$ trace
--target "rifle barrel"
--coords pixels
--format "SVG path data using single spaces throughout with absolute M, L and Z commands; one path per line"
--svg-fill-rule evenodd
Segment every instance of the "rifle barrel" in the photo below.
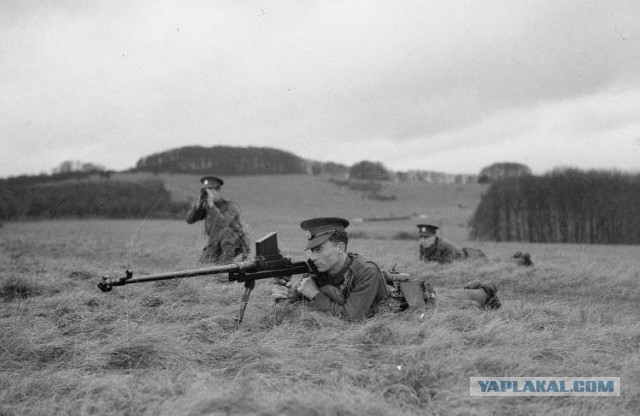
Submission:
M 101 290 L 108 291 L 114 286 L 120 286 L 128 284 L 172 279 L 190 277 L 209 275 L 236 272 L 244 270 L 248 271 L 254 269 L 259 264 L 255 261 L 245 261 L 227 265 L 213 266 L 204 268 L 180 271 L 153 274 L 134 278 L 129 277 L 131 272 L 127 272 L 127 277 L 115 279 L 112 279 L 105 276 L 98 285 Z
M 160 273 L 133 278 L 127 281 L 128 283 L 150 281 L 164 280 L 168 279 L 190 277 L 216 274 L 227 273 L 244 269 L 249 269 L 255 266 L 257 262 L 251 261 L 241 262 L 227 265 L 213 266 L 204 268 L 172 272 Z

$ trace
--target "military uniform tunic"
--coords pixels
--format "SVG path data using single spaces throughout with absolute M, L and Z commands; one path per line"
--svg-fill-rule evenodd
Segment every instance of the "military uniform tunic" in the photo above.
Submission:
M 190 210 L 187 216 L 187 223 L 191 224 L 201 220 L 205 220 L 205 233 L 209 239 L 207 246 L 203 249 L 203 253 L 199 261 L 205 263 L 214 263 L 227 264 L 232 262 L 235 257 L 241 254 L 245 256 L 249 253 L 249 249 L 240 219 L 240 210 L 238 204 L 233 201 L 228 201 L 223 199 L 215 203 L 215 206 L 209 206 L 205 203 L 194 205 Z
M 424 261 L 435 261 L 441 263 L 448 263 L 463 258 L 463 253 L 461 249 L 446 240 L 436 236 L 432 244 L 428 245 L 420 245 L 420 259 Z
M 420 243 L 420 260 L 425 261 L 433 261 L 441 263 L 448 263 L 459 260 L 470 259 L 485 259 L 486 255 L 481 250 L 472 248 L 460 248 L 446 240 L 436 236 L 431 243 L 426 245 Z
M 379 306 L 385 303 L 389 295 L 384 279 L 377 265 L 356 254 L 348 253 L 345 264 L 335 277 L 325 272 L 314 276 L 320 291 L 310 303 L 317 308 L 331 313 L 346 320 L 356 320 L 372 316 L 377 312 Z

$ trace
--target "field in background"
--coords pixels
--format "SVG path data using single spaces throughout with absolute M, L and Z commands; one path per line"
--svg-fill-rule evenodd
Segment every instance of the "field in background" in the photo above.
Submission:
M 276 230 L 283 253 L 302 260 L 304 237 L 297 224 L 306 217 L 332 215 L 356 218 L 414 215 L 410 220 L 354 223 L 349 230 L 362 238 L 352 239 L 349 249 L 375 260 L 384 268 L 392 267 L 428 278 L 440 294 L 447 294 L 476 278 L 496 281 L 504 308 L 488 312 L 465 305 L 440 304 L 426 312 L 380 315 L 360 324 L 343 322 L 303 307 L 274 306 L 269 297 L 269 282 L 258 282 L 246 312 L 242 331 L 233 331 L 233 320 L 243 285 L 225 283 L 223 275 L 126 286 L 105 294 L 95 287 L 102 274 L 120 275 L 128 268 L 139 274 L 194 268 L 204 242 L 201 224 L 188 226 L 184 221 L 136 220 L 48 221 L 4 224 L 0 236 L 0 415 L 80 414 L 161 414 L 358 415 L 541 414 L 640 414 L 640 259 L 637 246 L 546 245 L 466 242 L 466 224 L 485 188 L 480 185 L 432 185 L 420 183 L 388 183 L 381 193 L 398 196 L 396 201 L 376 202 L 317 177 L 301 176 L 227 177 L 224 194 L 240 203 L 252 240 Z M 621 376 L 622 398 L 469 398 L 469 378 L 473 376 Z M 398 233 L 416 233 L 415 223 L 424 221 L 443 225 L 443 235 L 462 245 L 482 248 L 491 259 L 487 262 L 429 265 L 417 261 L 417 241 L 390 239 Z M 196 198 L 199 190 L 197 176 L 173 175 L 162 177 L 176 199 Z M 533 268 L 520 268 L 508 260 L 515 251 L 530 251 L 536 264 Z
M 265 232 L 282 230 L 293 231 L 302 220 L 316 216 L 341 216 L 352 221 L 350 231 L 380 238 L 389 238 L 394 234 L 401 232 L 417 234 L 416 223 L 427 222 L 442 226 L 442 236 L 460 242 L 468 237 L 467 224 L 480 200 L 480 196 L 487 186 L 483 184 L 469 184 L 451 185 L 416 182 L 383 182 L 382 195 L 395 195 L 398 199 L 391 201 L 376 201 L 369 199 L 365 193 L 338 186 L 319 176 L 295 175 L 266 175 L 262 176 L 240 176 L 224 178 L 223 195 L 239 203 L 243 211 L 243 217 L 253 238 L 258 238 Z M 199 175 L 177 175 L 159 174 L 174 199 L 180 201 L 195 201 L 199 195 Z M 357 223 L 352 220 L 359 218 L 405 217 L 410 216 L 409 220 Z M 113 178 L 141 179 L 153 177 L 153 174 L 117 174 Z

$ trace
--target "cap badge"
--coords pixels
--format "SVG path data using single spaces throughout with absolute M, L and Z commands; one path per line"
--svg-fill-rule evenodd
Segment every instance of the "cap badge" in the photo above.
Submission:
M 312 235 L 310 231 L 308 230 L 306 230 L 305 235 L 306 236 L 308 240 L 311 240 L 312 239 Z

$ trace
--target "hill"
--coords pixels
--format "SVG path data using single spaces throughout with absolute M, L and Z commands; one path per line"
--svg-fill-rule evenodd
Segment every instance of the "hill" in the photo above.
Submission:
M 206 147 L 200 146 L 187 146 L 156 153 L 139 159 L 135 167 L 128 171 L 133 172 L 170 173 L 196 174 L 239 175 L 304 174 L 375 180 L 420 181 L 424 182 L 453 184 L 477 182 L 477 176 L 466 174 L 451 174 L 426 170 L 393 171 L 388 169 L 380 162 L 361 161 L 350 167 L 342 164 L 304 159 L 292 153 L 278 149 L 266 147 L 243 147 L 221 146 Z
M 307 174 L 307 169 L 305 160 L 289 152 L 265 147 L 247 147 L 215 146 L 211 147 L 193 146 L 188 146 L 165 151 L 141 158 L 132 171 L 144 171 L 157 173 L 161 172 L 168 173 L 195 173 L 208 174 L 212 172 L 218 175 L 275 174 Z
M 429 222 L 443 226 L 443 234 L 455 240 L 465 239 L 468 234 L 467 224 L 480 200 L 481 193 L 488 185 L 470 184 L 438 184 L 422 182 L 399 182 L 391 181 L 377 182 L 346 180 L 337 180 L 331 176 L 290 174 L 279 175 L 224 176 L 223 194 L 241 205 L 245 222 L 249 225 L 252 235 L 294 225 L 311 216 L 342 216 L 352 221 L 352 230 L 360 232 L 363 237 L 390 238 L 402 232 L 414 235 L 417 222 Z M 6 219 L 38 218 L 38 212 L 46 212 L 48 218 L 94 216 L 107 216 L 117 207 L 126 207 L 133 218 L 166 217 L 185 218 L 187 208 L 186 202 L 194 202 L 199 194 L 199 174 L 155 174 L 147 172 L 110 172 L 109 176 L 83 175 L 54 181 L 49 177 L 24 177 L 15 186 L 16 179 L 5 180 L 5 185 L 0 188 L 7 197 L 4 201 Z M 174 205 L 156 204 L 156 200 L 165 200 L 165 191 L 171 195 Z M 107 191 L 113 188 L 118 198 L 109 197 Z M 367 219 L 388 219 L 368 223 Z M 139 208 L 135 210 L 128 209 L 134 205 Z M 151 192 L 151 183 L 157 192 Z M 39 210 L 31 209 L 35 203 Z M 49 209 L 55 204 L 56 210 Z M 27 215 L 22 211 L 28 208 Z
M 222 192 L 225 197 L 239 203 L 242 208 L 244 221 L 249 225 L 252 237 L 259 237 L 263 233 L 292 227 L 297 228 L 297 224 L 305 218 L 316 216 L 342 216 L 352 221 L 351 231 L 378 238 L 391 238 L 399 232 L 415 233 L 417 222 L 429 222 L 443 227 L 443 235 L 454 240 L 465 240 L 468 235 L 467 225 L 487 185 L 473 183 L 452 185 L 417 182 L 381 182 L 382 189 L 378 192 L 384 195 L 395 196 L 395 200 L 378 201 L 370 198 L 366 191 L 356 191 L 329 181 L 327 177 L 304 175 L 270 175 L 266 176 L 226 176 Z M 158 174 L 175 201 L 195 201 L 199 194 L 199 175 Z M 132 180 L 146 180 L 156 175 L 147 173 L 124 173 L 114 175 L 114 178 Z M 376 218 L 388 219 L 398 217 L 409 217 L 405 219 L 372 222 L 360 220 Z

